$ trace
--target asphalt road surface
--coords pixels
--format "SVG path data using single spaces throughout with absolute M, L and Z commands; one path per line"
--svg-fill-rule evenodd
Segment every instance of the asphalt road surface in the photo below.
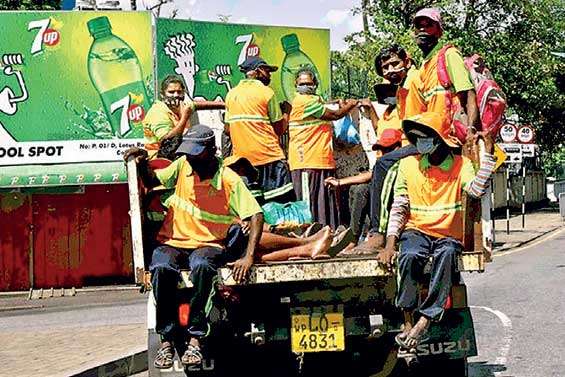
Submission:
M 474 319 L 479 352 L 478 356 L 470 359 L 470 376 L 477 377 L 503 376 L 522 377 L 544 377 L 565 376 L 565 229 L 526 247 L 495 256 L 494 261 L 487 265 L 487 271 L 482 274 L 472 274 L 464 277 L 468 288 L 469 301 Z

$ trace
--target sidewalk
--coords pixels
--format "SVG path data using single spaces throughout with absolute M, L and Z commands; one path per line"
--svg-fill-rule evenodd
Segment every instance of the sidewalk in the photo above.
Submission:
M 146 310 L 146 296 L 134 291 L 78 293 L 76 297 L 65 297 L 36 300 L 28 300 L 22 297 L 0 297 L 0 359 L 4 363 L 0 369 L 0 376 L 35 376 L 39 377 L 54 376 L 73 376 L 122 358 L 140 353 L 147 349 Z M 103 375 L 120 375 L 116 369 L 123 370 L 127 363 L 123 359 L 120 364 L 108 365 Z
M 512 215 L 510 218 L 510 233 L 507 235 L 507 223 L 506 218 L 497 217 L 495 224 L 495 232 L 494 253 L 506 251 L 532 241 L 540 237 L 561 227 L 565 227 L 565 223 L 560 216 L 558 208 L 547 208 L 525 214 L 525 227 L 522 228 L 522 215 Z

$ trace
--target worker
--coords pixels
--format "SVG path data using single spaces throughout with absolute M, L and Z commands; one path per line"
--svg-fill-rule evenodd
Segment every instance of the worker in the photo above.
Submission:
M 353 241 L 348 245 L 344 249 L 338 256 L 341 257 L 350 257 L 359 256 L 360 254 L 351 252 L 361 237 L 367 215 L 370 213 L 370 202 L 369 183 L 372 177 L 372 171 L 367 171 L 354 176 L 342 178 L 329 177 L 324 183 L 337 189 L 344 187 L 349 187 L 349 207 L 351 215 L 350 220 L 350 225 L 353 235 Z M 381 156 L 385 156 L 388 154 L 401 148 L 403 136 L 403 132 L 394 128 L 386 128 L 380 135 L 376 143 L 371 148 Z M 386 210 L 388 206 L 388 202 L 386 205 L 380 207 Z M 383 216 L 387 221 L 389 216 Z M 386 228 L 381 233 L 386 233 Z M 385 195 L 388 200 L 389 196 Z
M 375 58 L 375 68 L 377 73 L 383 77 L 386 82 L 375 86 L 375 91 L 379 102 L 387 105 L 382 118 L 378 117 L 372 103 L 368 100 L 361 101 L 362 108 L 371 120 L 379 138 L 389 129 L 396 130 L 402 133 L 402 127 L 401 122 L 405 115 L 405 106 L 408 95 L 408 90 L 417 73 L 411 58 L 403 48 L 395 43 L 382 49 Z M 391 150 L 386 150 L 376 162 L 371 172 L 361 173 L 352 182 L 366 182 L 370 175 L 369 196 L 369 205 L 370 225 L 366 240 L 360 243 L 354 248 L 350 247 L 339 255 L 343 257 L 365 255 L 376 255 L 385 243 L 385 238 L 387 217 L 390 200 L 390 190 L 386 190 L 383 197 L 383 190 L 385 182 L 389 182 L 388 189 L 394 181 L 396 172 L 390 169 L 404 157 L 417 154 L 417 149 L 407 141 L 406 137 L 402 134 L 401 139 L 402 147 Z M 363 202 L 363 187 L 354 189 L 356 194 L 362 197 L 354 199 L 358 202 Z M 382 203 L 386 203 L 383 208 Z
M 199 110 L 207 110 L 224 109 L 224 103 L 217 101 L 185 101 L 185 85 L 181 78 L 176 76 L 171 75 L 162 80 L 160 94 L 161 100 L 156 101 L 150 108 L 142 122 L 143 126 L 145 149 L 149 151 L 150 157 L 153 157 L 159 149 L 160 141 L 165 138 L 169 138 L 182 135 L 190 126 L 189 120 L 193 112 Z
M 233 155 L 247 158 L 259 172 L 258 182 L 265 202 L 275 201 L 281 203 L 295 201 L 296 197 L 292 183 L 289 167 L 278 139 L 287 129 L 291 106 L 286 101 L 279 105 L 276 100 L 275 93 L 269 86 L 271 78 L 271 73 L 277 71 L 278 67 L 269 65 L 261 58 L 257 56 L 249 56 L 238 68 L 247 76 L 238 85 L 229 91 L 226 97 L 226 115 L 225 120 L 233 148 Z
M 177 326 L 176 286 L 180 278 L 180 269 L 190 269 L 194 292 L 190 302 L 191 312 L 187 337 L 188 347 L 180 359 L 183 365 L 192 366 L 201 364 L 203 359 L 201 341 L 207 333 L 208 325 L 205 313 L 205 306 L 211 291 L 216 269 L 227 263 L 233 270 L 235 280 L 239 282 L 245 278 L 254 262 L 256 249 L 261 235 L 263 216 L 261 208 L 238 175 L 228 168 L 224 168 L 216 156 L 215 138 L 212 129 L 203 125 L 195 125 L 186 134 L 176 152 L 178 157 L 166 169 L 150 170 L 147 160 L 147 152 L 139 149 L 125 152 L 124 159 L 136 158 L 140 175 L 146 187 L 161 185 L 175 190 L 167 201 L 167 213 L 157 239 L 161 244 L 154 250 L 150 266 L 151 278 L 156 305 L 156 332 L 161 336 L 161 346 L 154 361 L 155 368 L 166 369 L 173 365 L 174 349 L 173 339 L 179 330 Z M 250 221 L 249 234 L 246 240 L 241 240 L 242 233 L 231 225 L 239 219 Z
M 295 82 L 297 93 L 292 102 L 292 109 L 289 122 L 289 146 L 288 150 L 289 162 L 295 192 L 298 199 L 305 201 L 309 204 L 313 220 L 324 225 L 328 225 L 335 230 L 339 224 L 337 205 L 336 192 L 325 185 L 324 181 L 335 174 L 335 164 L 332 141 L 333 127 L 331 122 L 342 118 L 358 104 L 357 100 L 350 99 L 342 102 L 335 111 L 326 107 L 321 97 L 316 94 L 318 84 L 316 76 L 310 68 L 304 68 L 298 71 Z
M 463 191 L 473 197 L 480 197 L 484 194 L 496 163 L 492 135 L 483 132 L 475 134 L 475 143 L 481 137 L 485 144 L 486 154 L 476 175 L 470 160 L 460 154 L 459 142 L 451 135 L 449 121 L 439 113 L 428 112 L 403 120 L 403 129 L 408 139 L 418 149 L 419 155 L 406 157 L 400 161 L 394 189 L 394 197 L 388 225 L 386 246 L 378 255 L 378 260 L 390 267 L 396 255 L 396 245 L 399 244 L 398 261 L 398 290 L 396 303 L 403 310 L 405 321 L 403 332 L 395 338 L 398 343 L 405 351 L 414 352 L 432 321 L 440 321 L 455 277 L 457 256 L 463 250 L 463 216 L 462 197 Z M 422 282 L 424 267 L 431 257 L 432 264 L 429 282 Z M 429 284 L 426 296 L 421 302 L 417 286 L 421 283 Z M 418 320 L 414 325 L 414 315 L 420 315 Z
M 479 115 L 473 82 L 465 65 L 460 51 L 455 47 L 440 43 L 440 39 L 443 33 L 443 26 L 440 10 L 433 8 L 423 8 L 416 13 L 413 20 L 413 27 L 416 43 L 422 52 L 424 57 L 416 77 L 411 83 L 406 101 L 406 118 L 425 112 L 434 112 L 442 114 L 448 118 L 454 135 L 458 135 L 455 130 L 460 126 L 464 128 L 470 140 L 474 138 L 475 128 L 479 122 Z M 441 64 L 445 64 L 451 87 L 447 88 L 441 84 L 438 67 Z M 461 144 L 465 140 L 460 140 Z

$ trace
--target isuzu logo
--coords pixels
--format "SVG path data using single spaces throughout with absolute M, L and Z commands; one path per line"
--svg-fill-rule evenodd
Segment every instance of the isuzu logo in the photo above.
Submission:
M 462 337 L 459 341 L 450 341 L 433 343 L 429 343 L 421 344 L 417 347 L 418 355 L 421 356 L 437 355 L 444 354 L 465 353 L 471 350 L 471 340 Z

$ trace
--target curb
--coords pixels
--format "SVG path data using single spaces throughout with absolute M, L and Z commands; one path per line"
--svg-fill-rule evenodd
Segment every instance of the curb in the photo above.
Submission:
M 115 360 L 89 369 L 81 372 L 68 375 L 71 377 L 124 377 L 133 375 L 148 370 L 147 350 L 144 350 L 131 355 L 120 358 Z
M 506 244 L 498 248 L 493 250 L 493 256 L 499 253 L 505 252 L 510 250 L 524 246 L 549 234 L 558 231 L 564 227 L 560 224 L 559 226 L 555 226 L 554 228 L 542 232 L 534 237 L 528 239 L 524 241 L 520 242 L 513 243 L 511 246 L 505 246 Z
M 104 291 L 122 291 L 139 290 L 140 286 L 135 285 L 130 285 L 100 286 L 77 288 L 76 290 L 76 294 L 83 293 L 97 292 Z M 30 292 L 29 290 L 25 291 L 16 291 L 0 292 L 0 298 L 23 297 L 29 296 Z M 72 297 L 71 295 L 67 297 Z

